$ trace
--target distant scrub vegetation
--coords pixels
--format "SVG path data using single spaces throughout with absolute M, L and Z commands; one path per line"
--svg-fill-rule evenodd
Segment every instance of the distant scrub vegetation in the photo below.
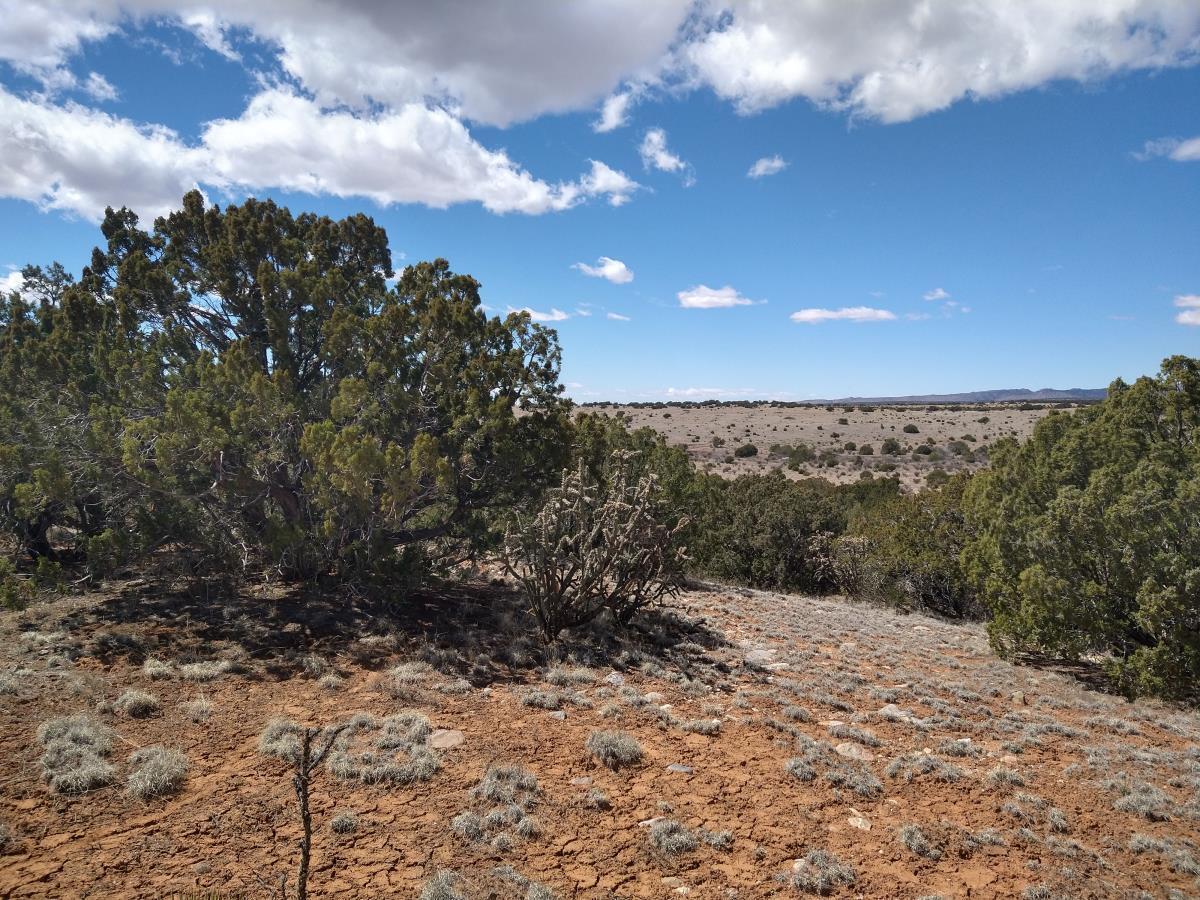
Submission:
M 631 431 L 622 416 L 573 413 L 560 391 L 558 337 L 521 314 L 488 318 L 480 307 L 479 284 L 441 260 L 407 266 L 394 281 L 385 233 L 364 215 L 334 221 L 252 200 L 220 210 L 192 192 L 178 211 L 143 231 L 129 211 L 107 212 L 103 243 L 77 281 L 59 266 L 25 269 L 25 288 L 0 300 L 0 601 L 16 607 L 68 579 L 99 578 L 154 557 L 198 578 L 273 575 L 299 581 L 334 580 L 395 594 L 459 560 L 502 553 L 536 605 L 546 636 L 605 612 L 625 622 L 643 605 L 671 592 L 686 572 L 765 588 L 845 593 L 953 617 L 988 619 L 992 642 L 1002 653 L 1042 652 L 1073 658 L 1101 654 L 1124 691 L 1194 699 L 1200 667 L 1200 361 L 1173 356 L 1156 377 L 1112 384 L 1105 402 L 1042 418 L 1028 441 L 1001 440 L 990 449 L 991 467 L 975 475 L 939 473 L 921 493 L 904 494 L 897 479 L 865 473 L 852 485 L 772 474 L 725 479 L 695 470 L 685 453 L 648 427 Z M 770 455 L 795 469 L 814 457 L 811 447 L 772 445 Z M 966 435 L 946 447 L 956 457 L 970 453 Z M 879 444 L 885 457 L 903 451 L 898 439 Z M 582 579 L 571 560 L 587 558 Z

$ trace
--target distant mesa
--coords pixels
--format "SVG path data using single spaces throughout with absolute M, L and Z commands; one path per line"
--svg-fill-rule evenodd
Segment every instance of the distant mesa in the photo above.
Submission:
M 1005 389 L 946 394 L 935 394 L 882 397 L 847 397 L 830 400 L 810 400 L 805 402 L 813 405 L 828 404 L 950 404 L 957 403 L 970 404 L 987 403 L 1063 401 L 1086 402 L 1099 402 L 1107 397 L 1107 388 L 1083 389 L 1078 388 L 1064 389 L 1043 388 L 1038 390 L 1024 389 Z

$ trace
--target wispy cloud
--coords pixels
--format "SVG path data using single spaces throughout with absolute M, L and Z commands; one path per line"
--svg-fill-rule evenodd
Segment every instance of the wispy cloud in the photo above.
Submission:
M 1183 325 L 1200 326 L 1200 295 L 1191 294 L 1187 295 L 1177 295 L 1174 299 L 1174 305 L 1181 310 L 1175 317 L 1176 322 Z
M 713 289 L 703 283 L 692 288 L 676 293 L 680 306 L 684 308 L 702 309 L 723 308 L 753 305 L 767 301 L 757 301 L 744 297 L 734 287 L 727 285 L 718 289 Z
M 631 282 L 634 278 L 634 274 L 623 261 L 605 256 L 600 256 L 595 266 L 580 262 L 574 263 L 572 267 L 591 277 L 603 278 L 615 284 L 623 284 Z
M 807 308 L 796 311 L 790 315 L 790 319 L 795 322 L 809 324 L 819 324 L 824 322 L 841 320 L 857 322 L 865 322 L 888 321 L 896 319 L 895 314 L 888 310 L 863 306 L 837 308 L 836 309 L 820 308 Z
M 747 177 L 757 179 L 777 174 L 785 169 L 789 165 L 782 157 L 777 154 L 772 156 L 758 159 L 750 168 L 747 173 Z
M 923 294 L 923 299 L 927 301 L 936 301 L 949 299 L 951 295 L 942 287 L 938 287 Z
M 515 308 L 509 305 L 508 310 L 509 313 L 520 312 L 527 313 L 534 322 L 557 322 L 566 320 L 570 318 L 570 314 L 553 307 L 547 312 L 539 311 L 529 307 Z
M 625 322 L 631 321 L 630 317 L 614 312 L 607 312 L 606 316 L 609 320 Z
M 1188 139 L 1170 138 L 1162 138 L 1145 142 L 1142 150 L 1134 153 L 1135 158 L 1143 161 L 1158 158 L 1167 158 L 1177 162 L 1185 162 L 1200 161 L 1200 136 Z
M 666 132 L 661 128 L 650 128 L 645 134 L 638 150 L 645 168 L 681 174 L 685 186 L 691 186 L 695 181 L 691 166 L 668 149 Z

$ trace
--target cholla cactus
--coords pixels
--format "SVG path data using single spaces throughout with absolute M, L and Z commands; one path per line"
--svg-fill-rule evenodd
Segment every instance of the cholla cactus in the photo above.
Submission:
M 554 640 L 562 629 L 588 622 L 607 607 L 624 624 L 640 609 L 676 591 L 685 558 L 684 548 L 673 546 L 684 521 L 671 528 L 661 522 L 663 515 L 655 476 L 644 476 L 631 485 L 628 470 L 629 454 L 619 453 L 613 455 L 608 488 L 589 482 L 583 468 L 563 471 L 560 487 L 551 490 L 541 509 L 529 520 L 516 519 L 506 532 L 503 548 L 506 568 L 522 585 L 547 640 Z

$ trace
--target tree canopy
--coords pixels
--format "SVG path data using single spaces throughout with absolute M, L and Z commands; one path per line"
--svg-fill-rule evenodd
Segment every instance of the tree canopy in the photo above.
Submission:
M 386 233 L 361 213 L 337 221 L 254 200 L 220 209 L 192 191 L 179 210 L 144 231 L 129 210 L 108 211 L 101 229 L 105 239 L 76 283 L 59 267 L 26 269 L 26 290 L 0 299 L 0 520 L 33 560 L 62 557 L 50 530 L 70 536 L 71 554 L 98 570 L 166 544 L 192 550 L 210 569 L 267 564 L 288 575 L 380 570 L 417 542 L 444 536 L 482 541 L 493 535 L 492 514 L 541 491 L 564 466 L 567 406 L 558 383 L 560 352 L 555 334 L 520 314 L 490 318 L 480 309 L 479 283 L 439 260 L 407 266 L 394 281 Z

